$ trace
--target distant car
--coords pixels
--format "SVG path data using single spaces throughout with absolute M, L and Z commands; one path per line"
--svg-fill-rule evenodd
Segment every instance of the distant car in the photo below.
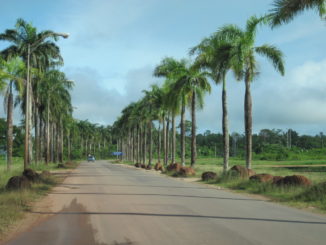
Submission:
M 91 155 L 89 157 L 88 155 L 88 160 L 87 158 L 88 162 L 93 161 L 94 162 L 95 161 L 95 157 Z

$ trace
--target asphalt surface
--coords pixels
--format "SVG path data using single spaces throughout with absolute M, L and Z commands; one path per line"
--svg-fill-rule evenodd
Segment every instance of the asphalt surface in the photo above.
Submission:
M 178 245 L 185 244 L 189 245 L 214 244 L 297 244 L 326 244 L 326 217 L 322 216 L 233 193 L 215 189 L 200 184 L 184 182 L 142 170 L 124 167 L 103 161 L 97 161 L 93 163 L 83 163 L 58 187 L 48 197 L 52 199 L 50 211 L 35 211 L 36 214 L 47 216 L 45 220 L 21 234 L 7 244 L 14 245 L 33 245 L 40 244 L 44 245 L 97 244 L 101 245 L 106 244 Z

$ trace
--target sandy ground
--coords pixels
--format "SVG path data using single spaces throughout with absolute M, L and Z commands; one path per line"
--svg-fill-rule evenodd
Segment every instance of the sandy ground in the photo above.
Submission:
M 160 175 L 154 172 L 115 165 L 101 160 L 94 163 L 83 163 L 66 178 L 62 185 L 58 186 L 42 201 L 33 210 L 30 214 L 33 225 L 22 232 L 27 226 L 23 227 L 5 245 L 28 244 L 88 244 L 150 244 L 185 244 L 189 245 L 210 244 L 324 244 L 326 237 L 326 217 L 268 202 L 262 200 L 208 187 L 195 183 L 189 183 Z

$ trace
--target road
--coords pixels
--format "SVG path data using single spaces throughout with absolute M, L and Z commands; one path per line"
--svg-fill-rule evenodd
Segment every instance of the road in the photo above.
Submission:
M 96 245 L 113 244 L 165 245 L 240 244 L 290 244 L 303 245 L 325 244 L 326 238 L 326 217 L 310 213 L 238 194 L 216 189 L 195 183 L 189 183 L 174 179 L 151 172 L 111 164 L 105 161 L 97 161 L 93 163 L 83 163 L 58 187 L 47 197 L 51 199 L 51 208 L 47 211 L 34 211 L 35 215 L 45 215 L 44 220 L 10 241 L 7 245 L 33 245 L 40 244 L 44 245 L 75 244 Z

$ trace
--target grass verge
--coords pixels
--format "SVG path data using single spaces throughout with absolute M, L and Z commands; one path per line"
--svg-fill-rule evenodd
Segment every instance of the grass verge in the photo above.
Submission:
M 251 181 L 248 179 L 244 179 L 222 174 L 222 168 L 223 158 L 198 158 L 195 167 L 196 174 L 194 177 L 200 178 L 203 172 L 210 171 L 216 172 L 219 176 L 217 180 L 205 182 L 239 192 L 262 195 L 273 201 L 282 203 L 299 208 L 308 208 L 317 212 L 326 213 L 326 161 L 322 160 L 308 160 L 286 161 L 266 161 L 256 160 L 252 162 L 253 170 L 257 173 L 267 173 L 276 176 L 303 175 L 312 181 L 313 185 L 310 187 L 283 186 L 283 187 L 276 186 L 270 183 L 260 183 Z M 244 165 L 244 161 L 240 159 L 232 158 L 230 160 L 230 166 L 237 165 Z M 128 161 L 118 161 L 121 163 L 132 165 L 132 162 Z M 173 176 L 173 172 L 165 172 L 168 176 Z M 185 162 L 188 167 L 190 162 Z M 155 159 L 152 163 L 156 163 Z
M 6 190 L 5 186 L 10 178 L 13 176 L 17 176 L 21 175 L 23 170 L 23 166 L 22 159 L 15 159 L 11 170 L 7 172 L 4 162 L 0 160 L 0 237 L 11 227 L 21 219 L 23 218 L 25 212 L 31 210 L 33 203 L 37 201 L 51 190 L 52 187 L 63 181 L 62 176 L 56 176 L 52 175 L 42 179 L 41 183 L 32 183 L 32 187 L 30 189 L 26 189 L 13 191 Z M 41 171 L 46 170 L 50 172 L 54 170 L 59 171 L 56 164 L 52 164 L 46 165 L 42 164 L 35 166 L 36 165 L 29 166 L 33 169 L 37 171 Z M 69 164 L 66 168 L 75 168 L 79 163 L 75 163 L 73 164 Z

